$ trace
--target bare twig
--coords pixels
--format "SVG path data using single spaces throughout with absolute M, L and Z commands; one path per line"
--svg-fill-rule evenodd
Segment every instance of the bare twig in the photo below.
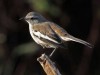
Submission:
M 54 62 L 51 61 L 47 55 L 43 54 L 38 58 L 37 59 L 43 68 L 47 75 L 61 75 L 58 69 L 55 67 Z

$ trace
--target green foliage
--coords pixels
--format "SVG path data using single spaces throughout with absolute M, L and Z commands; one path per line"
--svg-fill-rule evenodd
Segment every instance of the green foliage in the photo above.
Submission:
M 54 16 L 58 16 L 61 12 L 62 11 L 58 8 L 60 7 L 58 7 L 53 4 L 48 1 L 50 0 L 29 0 L 29 1 L 34 9 L 35 11 L 42 12 L 47 12 L 52 15 Z
M 29 43 L 28 43 L 20 45 L 16 47 L 15 48 L 13 51 L 12 55 L 14 56 L 18 56 L 30 54 L 35 54 L 38 49 L 39 51 L 39 46 L 33 42 Z

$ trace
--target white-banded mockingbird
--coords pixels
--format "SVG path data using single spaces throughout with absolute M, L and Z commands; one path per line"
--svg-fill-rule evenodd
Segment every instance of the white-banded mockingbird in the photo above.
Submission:
M 39 13 L 35 12 L 29 12 L 26 16 L 25 18 L 24 16 L 25 22 L 26 20 L 29 24 L 29 30 L 32 37 L 36 43 L 40 45 L 44 48 L 54 48 L 54 49 L 50 55 L 51 57 L 54 52 L 58 47 L 65 48 L 66 48 L 65 42 L 70 41 L 72 41 L 80 43 L 85 45 L 91 48 L 94 47 L 89 43 L 87 42 L 82 40 L 75 37 L 74 37 L 68 33 L 67 32 L 67 31 L 63 29 L 63 28 L 56 24 L 50 21 L 49 21 L 41 15 Z

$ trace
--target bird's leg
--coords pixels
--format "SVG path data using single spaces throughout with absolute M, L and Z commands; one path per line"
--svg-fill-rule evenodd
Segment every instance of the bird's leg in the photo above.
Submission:
M 50 57 L 53 55 L 56 50 L 56 47 L 51 53 L 49 56 Z

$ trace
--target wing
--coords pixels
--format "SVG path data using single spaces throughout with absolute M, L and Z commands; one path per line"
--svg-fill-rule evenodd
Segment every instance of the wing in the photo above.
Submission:
M 66 39 L 67 35 L 68 37 L 69 35 L 66 30 L 63 29 L 63 28 L 52 22 L 49 22 L 49 23 L 51 27 L 59 37 L 61 37 L 64 41 L 64 36 Z
M 72 36 L 71 35 L 66 32 L 68 31 L 66 31 L 62 28 L 56 24 L 51 22 L 50 21 L 51 26 L 50 24 L 51 27 L 56 33 L 58 35 L 64 40 L 67 41 L 72 41 L 80 43 L 85 45 L 91 48 L 94 46 L 89 43 L 85 41 Z
M 41 23 L 35 24 L 32 26 L 33 30 L 33 34 L 40 38 L 43 38 L 58 44 L 61 44 L 62 41 L 60 37 L 55 33 L 51 27 L 48 22 L 45 22 Z
M 63 29 L 63 28 L 56 24 L 52 22 L 49 22 L 49 23 L 51 27 L 55 32 L 63 41 L 63 42 L 68 41 L 72 41 L 72 40 L 69 36 L 71 35 L 69 34 L 68 34 L 66 30 Z

